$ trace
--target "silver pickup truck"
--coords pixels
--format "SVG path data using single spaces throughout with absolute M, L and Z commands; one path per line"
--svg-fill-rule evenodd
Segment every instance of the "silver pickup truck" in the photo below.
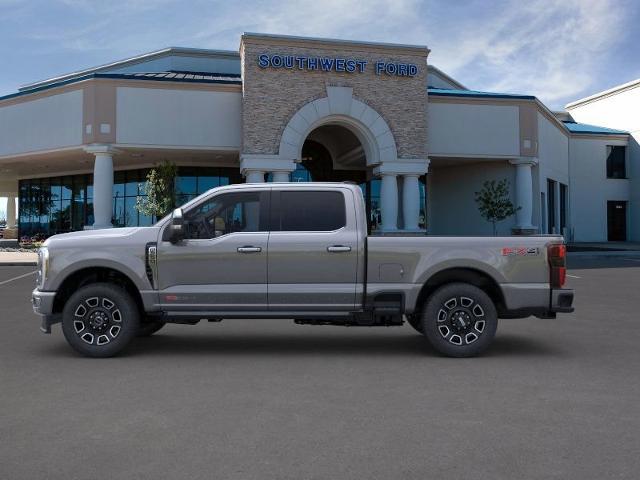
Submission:
M 401 326 L 404 320 L 421 333 L 436 350 L 448 356 L 463 357 L 476 355 L 486 349 L 495 335 L 498 318 L 555 317 L 556 312 L 572 312 L 573 290 L 563 289 L 566 274 L 565 247 L 561 236 L 493 237 L 368 236 L 364 199 L 358 186 L 344 183 L 268 183 L 234 185 L 213 189 L 184 205 L 151 227 L 94 230 L 57 235 L 49 238 L 39 252 L 39 273 L 32 299 L 34 311 L 43 316 L 41 330 L 50 334 L 52 324 L 59 323 L 69 344 L 84 356 L 105 357 L 117 354 L 135 337 L 153 334 L 168 322 L 186 324 L 237 318 L 289 318 L 300 324 L 367 326 Z

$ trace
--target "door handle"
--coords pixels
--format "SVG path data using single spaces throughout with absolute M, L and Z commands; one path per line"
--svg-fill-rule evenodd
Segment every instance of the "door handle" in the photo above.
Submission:
M 327 251 L 331 253 L 350 252 L 352 247 L 348 246 L 338 245 L 333 245 L 335 246 L 331 246 L 327 247 Z
M 258 253 L 262 251 L 261 247 L 248 246 L 244 246 L 242 247 L 238 247 L 237 250 L 240 253 Z

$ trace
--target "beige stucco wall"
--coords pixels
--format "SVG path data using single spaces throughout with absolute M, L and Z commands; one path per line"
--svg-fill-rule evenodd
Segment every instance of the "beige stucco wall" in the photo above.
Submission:
M 117 145 L 141 145 L 195 147 L 238 151 L 240 146 L 241 116 L 241 95 L 239 91 L 219 91 L 183 89 L 117 87 Z
M 593 100 L 568 107 L 569 112 L 576 121 L 611 128 L 629 131 L 627 174 L 631 180 L 607 180 L 606 182 L 619 183 L 628 182 L 630 191 L 628 226 L 628 239 L 634 241 L 640 241 L 640 84 L 636 83 L 628 88 L 624 88 Z M 589 232 L 590 237 L 595 237 L 597 232 Z M 577 161 L 577 157 L 572 154 L 572 161 Z M 599 164 L 600 171 L 604 168 Z M 603 235 L 600 228 L 599 235 Z M 609 198 L 615 200 L 622 198 Z M 621 197 L 619 192 L 616 196 Z
M 445 97 L 432 94 L 429 99 L 428 116 L 428 135 L 429 155 L 434 156 L 476 156 L 489 157 L 496 156 L 513 158 L 518 157 L 538 157 L 539 136 L 538 107 L 534 101 L 515 99 Z M 555 121 L 555 128 L 565 136 L 569 133 Z M 547 115 L 543 115 L 550 122 L 554 120 Z
M 433 235 L 492 235 L 492 225 L 481 217 L 475 199 L 475 192 L 482 189 L 484 181 L 508 179 L 511 201 L 515 203 L 515 168 L 503 159 L 492 161 L 468 161 L 462 162 L 458 165 L 435 167 L 431 167 L 429 174 L 430 180 L 428 196 L 430 215 L 428 222 L 428 232 Z M 498 224 L 498 233 L 502 235 L 509 235 L 515 224 L 515 215 Z
M 427 49 L 400 47 L 378 47 L 371 45 L 346 42 L 327 44 L 311 40 L 275 41 L 271 38 L 242 37 L 241 56 L 243 68 L 243 134 L 242 149 L 244 154 L 277 155 L 283 130 L 294 113 L 311 101 L 327 96 L 327 86 L 343 86 L 353 88 L 353 98 L 360 100 L 379 113 L 390 127 L 398 149 L 398 157 L 409 158 L 426 158 L 427 152 L 426 137 L 427 121 L 426 117 L 427 101 Z M 287 69 L 259 68 L 258 57 L 262 53 L 300 56 L 354 58 L 369 61 L 365 73 L 347 73 Z M 418 65 L 418 74 L 413 77 L 404 77 L 376 75 L 374 65 L 376 61 L 411 63 Z
M 10 155 L 43 150 L 62 148 L 82 144 L 83 91 L 79 89 L 54 95 L 50 95 L 33 99 L 17 99 L 16 103 L 6 102 L 10 104 L 0 106 L 0 156 Z

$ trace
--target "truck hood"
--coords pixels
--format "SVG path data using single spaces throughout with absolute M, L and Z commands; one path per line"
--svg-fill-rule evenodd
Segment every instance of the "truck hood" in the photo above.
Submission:
M 89 247 L 93 248 L 102 247 L 112 247 L 120 244 L 125 245 L 135 244 L 140 245 L 144 245 L 149 242 L 156 242 L 160 227 L 151 226 L 153 227 L 139 227 L 117 228 L 79 231 L 55 235 L 47 239 L 42 245 L 51 249 L 77 247 Z

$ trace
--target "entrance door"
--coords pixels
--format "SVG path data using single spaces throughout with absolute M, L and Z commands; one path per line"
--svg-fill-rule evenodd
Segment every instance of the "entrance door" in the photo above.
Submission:
M 267 248 L 269 235 L 267 225 L 269 190 L 257 191 L 250 190 L 219 193 L 184 211 L 186 238 L 177 244 L 160 240 L 158 247 L 158 278 L 160 303 L 166 311 L 230 311 L 263 310 L 267 309 Z
M 607 201 L 608 241 L 627 241 L 627 232 L 626 234 L 627 226 L 626 224 L 627 220 L 627 202 L 623 201 Z
M 345 195 L 349 196 L 349 205 L 354 204 L 353 193 L 349 190 L 323 190 L 320 186 L 316 189 L 297 190 L 290 188 L 272 192 L 272 215 L 268 262 L 268 287 L 269 309 L 273 311 L 337 311 L 352 310 L 356 303 L 357 274 L 360 245 L 356 226 L 355 209 L 345 209 Z

